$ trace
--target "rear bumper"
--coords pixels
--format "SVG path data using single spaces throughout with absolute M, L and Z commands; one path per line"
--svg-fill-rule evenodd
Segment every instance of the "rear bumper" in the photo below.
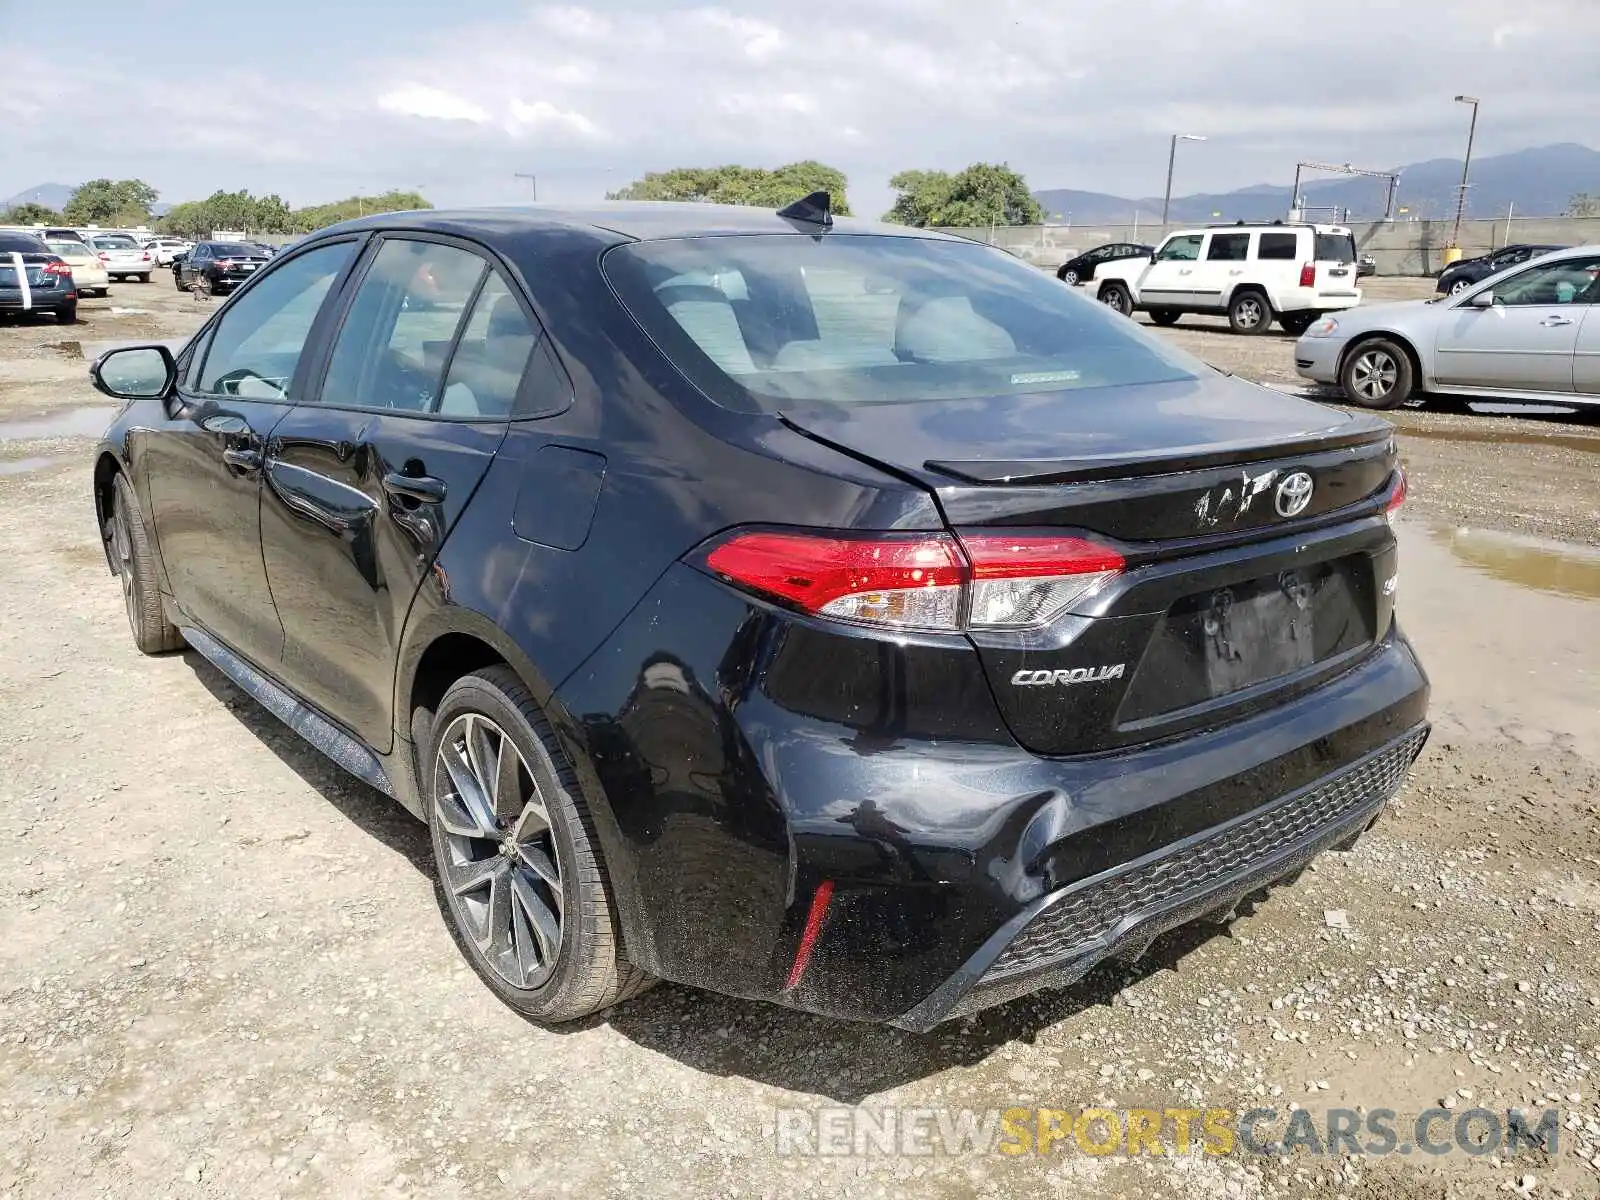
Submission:
M 1168 845 L 1151 854 L 1039 900 L 1008 922 L 957 972 L 924 1001 L 891 1023 L 911 1031 L 925 1031 L 943 1021 L 1000 1004 L 1042 988 L 1071 985 L 1108 957 L 1138 957 L 1156 936 L 1200 917 L 1229 912 L 1248 895 L 1299 873 L 1318 853 L 1350 843 L 1375 822 L 1424 745 L 1430 727 L 1423 724 L 1320 781 L 1226 823 Z
M 44 289 L 38 287 L 31 289 L 31 311 L 49 313 L 75 303 L 78 295 L 76 287 Z M 14 288 L 0 288 L 0 311 L 24 311 L 23 292 Z
M 1000 719 L 977 659 L 825 629 L 753 603 L 689 567 L 675 567 L 557 696 L 578 749 L 630 959 L 650 973 L 682 983 L 837 1017 L 922 1027 L 1079 976 L 1097 961 L 1296 870 L 1308 857 L 1365 829 L 1394 791 L 1389 773 L 1351 792 L 1379 755 L 1397 785 L 1425 730 L 1428 678 L 1396 627 L 1356 663 L 1318 687 L 1236 720 L 1146 744 L 1075 757 L 1045 758 L 1021 748 Z M 1042 941 L 1046 914 L 1087 914 L 1111 897 L 1116 920 Z M 1166 874 L 1195 855 L 1216 870 Z M 818 891 L 830 897 L 812 922 Z

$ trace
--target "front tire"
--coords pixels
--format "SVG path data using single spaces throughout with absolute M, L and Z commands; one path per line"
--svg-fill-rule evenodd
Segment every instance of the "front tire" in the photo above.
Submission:
M 1063 282 L 1070 286 L 1076 286 L 1079 282 L 1079 276 L 1077 271 L 1063 267 L 1058 274 L 1058 278 Z
M 1266 297 L 1257 290 L 1237 291 L 1229 303 L 1227 314 L 1232 331 L 1237 334 L 1251 336 L 1265 333 L 1273 320 L 1272 308 Z
M 541 1022 L 558 1023 L 583 1018 L 638 994 L 653 980 L 626 960 L 618 933 L 614 905 L 593 827 L 566 754 L 525 685 L 510 668 L 498 665 L 461 678 L 447 690 L 434 717 L 422 782 L 437 870 L 439 901 L 456 944 L 479 977 L 510 1007 Z
M 1296 312 L 1279 314 L 1278 321 L 1283 330 L 1296 337 L 1305 333 L 1318 317 L 1318 313 L 1312 312 Z
M 1449 291 L 1449 295 L 1453 297 L 1458 296 L 1474 285 L 1472 281 L 1462 278 L 1452 282 Z
M 1101 287 L 1098 299 L 1108 307 L 1125 316 L 1131 316 L 1133 309 L 1133 304 L 1131 296 L 1126 287 L 1119 283 L 1107 283 Z
M 112 503 L 103 535 L 107 541 L 111 560 L 122 585 L 125 607 L 135 644 L 142 653 L 153 655 L 179 650 L 184 644 L 181 634 L 164 616 L 154 552 L 143 522 L 135 492 L 125 476 L 119 472 L 114 477 Z
M 1340 384 L 1345 396 L 1351 403 L 1374 410 L 1387 410 L 1397 408 L 1411 396 L 1415 380 L 1410 358 L 1402 348 L 1388 339 L 1374 338 L 1359 343 L 1348 352 L 1340 370 Z

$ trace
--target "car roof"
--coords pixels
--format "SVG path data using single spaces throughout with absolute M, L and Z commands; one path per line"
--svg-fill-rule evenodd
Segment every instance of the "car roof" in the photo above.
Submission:
M 382 214 L 347 221 L 317 232 L 321 234 L 368 229 L 394 229 L 471 234 L 498 233 L 512 235 L 548 230 L 589 230 L 628 240 L 640 240 L 757 233 L 812 235 L 817 227 L 778 216 L 775 210 L 747 206 L 668 202 L 616 201 L 573 206 L 541 204 L 523 206 L 420 210 Z M 838 216 L 832 230 L 839 234 L 871 234 L 946 240 L 964 240 L 921 228 Z

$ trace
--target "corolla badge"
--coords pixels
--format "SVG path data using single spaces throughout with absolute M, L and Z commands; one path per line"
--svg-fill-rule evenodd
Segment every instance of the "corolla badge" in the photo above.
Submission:
M 1100 682 L 1123 678 L 1126 664 L 1119 664 L 1056 670 L 1019 670 L 1012 676 L 1011 683 L 1016 686 L 1060 686 L 1091 682 Z
M 1304 470 L 1293 472 L 1283 477 L 1277 486 L 1274 498 L 1274 506 L 1277 513 L 1284 518 L 1291 518 L 1300 515 L 1308 506 L 1312 497 L 1314 485 L 1311 475 Z

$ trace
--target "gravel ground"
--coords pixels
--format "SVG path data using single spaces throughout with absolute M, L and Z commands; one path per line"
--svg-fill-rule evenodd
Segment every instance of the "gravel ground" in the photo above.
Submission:
M 1136 965 L 1109 965 L 1072 990 L 1042 994 L 920 1036 L 828 1021 L 670 986 L 576 1029 L 543 1031 L 500 1007 L 457 959 L 434 904 L 425 832 L 390 803 L 320 758 L 193 654 L 146 660 L 134 651 L 88 515 L 86 440 L 106 419 L 83 378 L 83 344 L 185 334 L 211 309 L 158 279 L 83 305 L 80 325 L 0 327 L 0 633 L 0 1196 L 612 1195 L 1214 1197 L 1421 1198 L 1600 1195 L 1600 964 L 1600 686 L 1597 427 L 1582 418 L 1395 413 L 1414 488 L 1403 526 L 1401 613 L 1435 679 L 1435 735 L 1390 814 L 1350 854 L 1334 855 L 1222 926 L 1178 930 Z M 1087 1156 L 1067 1141 L 1048 1154 L 780 1156 L 774 1132 L 785 1111 L 1147 1107 L 1277 1107 L 1395 1109 L 1400 1123 L 1427 1107 L 1561 1110 L 1556 1152 L 1429 1156 Z M 1241 376 L 1292 387 L 1288 338 L 1236 339 L 1195 320 L 1167 333 Z

